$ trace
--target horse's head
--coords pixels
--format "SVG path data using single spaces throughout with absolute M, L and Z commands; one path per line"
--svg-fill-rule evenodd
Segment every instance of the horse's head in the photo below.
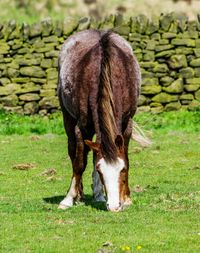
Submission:
M 100 176 L 102 183 L 104 186 L 107 197 L 107 206 L 108 210 L 116 212 L 122 210 L 124 203 L 126 200 L 126 196 L 128 189 L 128 175 L 127 160 L 125 156 L 124 147 L 124 142 L 122 136 L 118 135 L 115 140 L 115 144 L 117 149 L 117 153 L 115 161 L 110 161 L 104 157 L 102 148 L 101 144 L 95 143 L 91 141 L 84 141 L 95 153 L 95 166 Z

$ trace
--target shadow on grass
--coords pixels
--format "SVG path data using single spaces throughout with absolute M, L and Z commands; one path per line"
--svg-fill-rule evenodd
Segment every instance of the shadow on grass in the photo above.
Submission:
M 99 210 L 103 211 L 107 211 L 106 207 L 105 202 L 96 202 L 94 201 L 92 196 L 90 195 L 85 195 L 83 201 L 83 202 L 85 205 L 86 206 L 91 206 L 91 207 L 96 209 Z M 66 197 L 62 195 L 58 195 L 60 196 L 54 196 L 46 198 L 43 198 L 43 200 L 47 203 L 52 204 L 59 205 L 59 203 Z

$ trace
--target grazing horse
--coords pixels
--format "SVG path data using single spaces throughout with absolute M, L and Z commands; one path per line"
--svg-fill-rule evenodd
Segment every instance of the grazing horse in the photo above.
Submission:
M 85 30 L 69 37 L 62 47 L 59 58 L 59 71 L 58 94 L 63 115 L 65 129 L 68 137 L 68 152 L 72 163 L 73 171 L 71 183 L 67 195 L 60 204 L 58 208 L 65 209 L 72 206 L 74 202 L 83 198 L 83 193 L 82 176 L 87 164 L 87 157 L 89 150 L 93 150 L 94 171 L 92 176 L 93 180 L 93 193 L 95 201 L 105 201 L 104 194 L 104 188 L 107 198 L 107 209 L 115 212 L 121 210 L 123 206 L 131 204 L 130 193 L 128 182 L 128 172 L 129 168 L 128 151 L 128 147 L 132 132 L 132 117 L 136 112 L 140 83 L 140 70 L 136 59 L 133 54 L 132 49 L 125 39 L 110 31 L 89 30 Z M 93 135 L 96 135 L 96 142 L 92 141 Z

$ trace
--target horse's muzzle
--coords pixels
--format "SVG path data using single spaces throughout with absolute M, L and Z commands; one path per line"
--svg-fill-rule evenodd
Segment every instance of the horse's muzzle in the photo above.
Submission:
M 113 212 L 119 212 L 123 210 L 123 204 L 122 206 L 120 202 L 120 205 L 117 207 L 109 207 L 108 203 L 107 206 L 107 210 Z

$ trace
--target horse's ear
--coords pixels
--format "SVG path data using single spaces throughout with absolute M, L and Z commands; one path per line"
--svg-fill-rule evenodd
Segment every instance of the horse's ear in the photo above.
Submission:
M 124 143 L 124 141 L 122 135 L 117 135 L 116 140 L 115 138 L 115 143 L 119 150 L 119 151 L 123 151 Z
M 89 146 L 90 149 L 97 153 L 100 152 L 100 144 L 96 143 L 93 142 L 89 140 L 86 140 L 84 141 L 87 146 Z

